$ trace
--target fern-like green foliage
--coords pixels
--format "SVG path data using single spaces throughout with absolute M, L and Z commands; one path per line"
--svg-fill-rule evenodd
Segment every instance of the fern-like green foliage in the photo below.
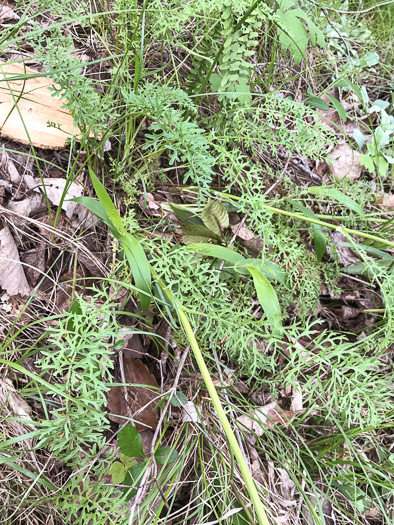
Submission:
M 155 133 L 146 134 L 143 149 L 152 149 L 156 152 L 168 151 L 170 165 L 181 163 L 181 167 L 186 169 L 184 176 L 184 183 L 189 180 L 203 190 L 207 190 L 212 179 L 213 173 L 214 158 L 210 153 L 209 143 L 204 129 L 200 128 L 191 118 L 186 116 L 185 111 L 196 114 L 196 109 L 185 91 L 165 86 L 157 86 L 153 84 L 148 84 L 137 94 L 126 89 L 122 91 L 127 109 L 136 115 L 144 116 L 154 121 L 149 125 L 149 130 Z
M 108 390 L 107 381 L 111 380 L 113 364 L 112 355 L 112 345 L 117 333 L 118 328 L 111 311 L 111 304 L 103 294 L 97 292 L 88 301 L 80 297 L 73 304 L 69 313 L 59 320 L 57 325 L 48 329 L 48 343 L 41 353 L 41 357 L 37 363 L 42 373 L 47 373 L 57 380 L 57 388 L 60 394 L 53 397 L 46 419 L 39 424 L 41 444 L 47 444 L 52 453 L 66 462 L 80 463 L 83 447 L 89 447 L 94 442 L 99 449 L 105 442 L 103 432 L 109 426 L 105 410 L 107 403 L 106 394 Z M 96 305 L 104 300 L 101 308 Z
M 116 117 L 116 112 L 111 109 L 111 102 L 109 98 L 104 102 L 94 87 L 92 80 L 80 74 L 83 66 L 82 62 L 77 58 L 72 37 L 64 37 L 55 30 L 51 37 L 46 39 L 42 37 L 38 40 L 36 60 L 43 65 L 49 76 L 59 87 L 51 86 L 50 90 L 64 102 L 62 106 L 70 112 L 74 119 L 75 128 L 79 128 L 85 136 L 94 133 L 97 137 L 107 126 L 109 117 Z
M 251 111 L 242 107 L 233 112 L 233 121 L 228 128 L 229 138 L 231 139 L 236 131 L 235 140 L 248 146 L 252 150 L 257 142 L 263 148 L 268 148 L 274 153 L 281 147 L 285 148 L 289 154 L 295 152 L 317 160 L 322 160 L 326 154 L 327 146 L 335 144 L 336 138 L 323 124 L 316 119 L 316 114 L 314 110 L 294 101 L 290 98 L 284 98 L 273 95 L 269 95 L 260 97 L 258 106 Z

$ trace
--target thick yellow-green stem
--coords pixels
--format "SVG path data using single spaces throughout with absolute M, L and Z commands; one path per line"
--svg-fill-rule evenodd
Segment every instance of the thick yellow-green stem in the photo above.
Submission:
M 259 525 L 270 525 L 263 505 L 259 495 L 254 481 L 250 472 L 228 419 L 222 405 L 210 375 L 188 319 L 185 313 L 180 309 L 178 309 L 179 318 L 185 331 L 196 360 L 202 375 L 210 397 L 227 437 L 229 445 L 236 459 L 256 512 L 258 519 Z

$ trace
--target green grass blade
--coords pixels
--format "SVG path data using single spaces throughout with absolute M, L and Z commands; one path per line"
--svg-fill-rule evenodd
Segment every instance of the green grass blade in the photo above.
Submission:
M 143 311 L 149 307 L 152 295 L 151 274 L 148 260 L 144 251 L 140 243 L 136 237 L 128 233 L 120 236 L 120 240 L 132 272 L 135 284 L 139 291 L 138 292 L 141 305 Z

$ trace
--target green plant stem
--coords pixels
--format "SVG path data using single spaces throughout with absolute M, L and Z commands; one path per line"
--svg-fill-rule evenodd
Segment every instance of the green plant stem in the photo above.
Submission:
M 208 370 L 189 321 L 182 309 L 178 310 L 179 317 L 188 339 L 213 404 L 217 414 L 225 432 L 231 449 L 237 461 L 250 497 L 253 503 L 258 519 L 259 525 L 270 525 L 254 481 L 242 453 L 229 421 L 224 410 Z

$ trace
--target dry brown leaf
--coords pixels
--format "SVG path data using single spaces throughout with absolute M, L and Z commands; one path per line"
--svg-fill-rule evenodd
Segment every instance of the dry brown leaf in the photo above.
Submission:
M 394 194 L 386 194 L 379 196 L 378 201 L 379 206 L 385 210 L 390 211 L 394 210 Z
M 21 257 L 22 262 L 26 265 L 24 270 L 28 282 L 32 287 L 36 286 L 39 280 L 43 277 L 43 273 L 45 269 L 45 244 L 41 242 L 37 247 L 22 254 Z
M 17 169 L 16 168 L 14 163 L 7 152 L 3 150 L 0 150 L 0 173 L 4 179 L 10 181 L 16 185 L 20 183 L 21 177 Z
M 298 382 L 295 382 L 292 388 L 293 392 L 293 394 L 290 408 L 292 412 L 297 413 L 302 412 L 303 410 L 303 396 L 301 388 Z
M 347 176 L 352 180 L 357 180 L 360 176 L 362 171 L 362 167 L 360 163 L 360 153 L 356 150 L 351 148 L 349 144 L 345 143 L 341 143 L 332 150 L 330 154 L 332 161 L 330 168 L 332 174 L 341 179 Z
M 150 193 L 146 193 L 145 196 L 142 194 L 139 199 L 139 205 L 141 209 L 145 211 L 149 215 L 154 215 L 156 216 L 161 215 L 161 207 L 155 200 L 154 196 Z
M 158 395 L 156 378 L 150 373 L 146 365 L 140 359 L 131 359 L 124 356 L 123 362 L 124 368 L 124 376 L 126 383 L 131 383 L 139 385 L 149 385 L 148 387 L 144 386 L 127 386 L 127 399 L 124 398 L 122 387 L 112 387 L 108 393 L 108 404 L 109 418 L 110 420 L 123 424 L 131 411 L 134 419 L 140 423 L 135 425 L 139 432 L 147 428 L 155 429 L 158 422 L 158 417 L 154 409 L 156 405 Z M 149 386 L 156 387 L 155 389 L 149 388 Z
M 340 243 L 348 242 L 348 240 L 342 232 L 338 231 L 334 231 L 329 233 L 334 243 L 338 253 L 341 266 L 346 267 L 361 262 L 357 256 L 352 249 L 346 246 L 342 246 Z
M 17 392 L 14 387 L 11 380 L 4 378 L 0 380 L 0 406 L 8 405 L 7 407 L 13 415 L 19 418 L 24 419 L 32 423 L 30 416 L 31 412 L 31 408 L 26 402 Z
M 57 206 L 59 205 L 67 183 L 66 179 L 58 178 L 43 178 L 43 184 L 40 183 L 36 185 L 43 191 L 45 186 L 45 191 L 51 203 Z M 74 213 L 78 213 L 78 208 L 81 205 L 68 200 L 76 197 L 80 197 L 82 195 L 83 189 L 81 185 L 74 181 L 68 187 L 66 196 L 62 203 L 62 208 L 70 219 Z
M 201 422 L 201 419 L 193 402 L 188 400 L 182 408 L 183 412 L 182 419 L 183 423 L 197 423 Z
M 285 469 L 281 468 L 276 468 L 279 476 L 279 480 L 280 490 L 282 496 L 287 503 L 290 503 L 290 505 L 285 505 L 288 506 L 294 505 L 297 503 L 293 499 L 295 488 L 295 484 L 291 479 L 288 473 Z
M 251 414 L 254 418 L 247 416 L 242 416 L 237 419 L 240 424 L 250 430 L 255 434 L 260 437 L 264 434 L 264 427 L 268 427 L 272 428 L 276 424 L 287 424 L 291 418 L 296 414 L 292 411 L 283 410 L 275 401 L 263 406 L 255 409 Z
M 74 128 L 72 116 L 61 106 L 65 103 L 54 96 L 48 88 L 56 85 L 48 78 L 44 76 L 38 78 L 39 72 L 22 64 L 0 63 L 0 112 L 0 135 L 25 144 L 32 144 L 36 147 L 51 149 L 60 149 L 65 147 L 67 138 L 71 137 L 73 133 L 78 136 L 80 132 Z M 18 79 L 18 75 L 36 75 L 36 78 L 30 78 L 26 80 Z M 49 121 L 54 122 L 62 128 L 47 126 Z M 1 81 L 9 78 L 8 82 Z
M 234 234 L 235 234 L 241 239 L 245 241 L 249 241 L 254 239 L 256 237 L 255 236 L 251 230 L 246 227 L 242 226 L 238 232 L 239 224 L 234 224 L 236 225 L 231 225 L 231 229 L 233 233 Z
M 31 289 L 27 281 L 19 256 L 18 250 L 11 233 L 7 226 L 0 230 L 0 287 L 11 295 L 16 295 L 27 296 L 31 293 Z
M 13 9 L 6 5 L 2 5 L 4 6 L 0 6 L 0 24 L 2 24 L 5 22 L 13 20 L 20 20 L 20 16 L 15 13 Z

